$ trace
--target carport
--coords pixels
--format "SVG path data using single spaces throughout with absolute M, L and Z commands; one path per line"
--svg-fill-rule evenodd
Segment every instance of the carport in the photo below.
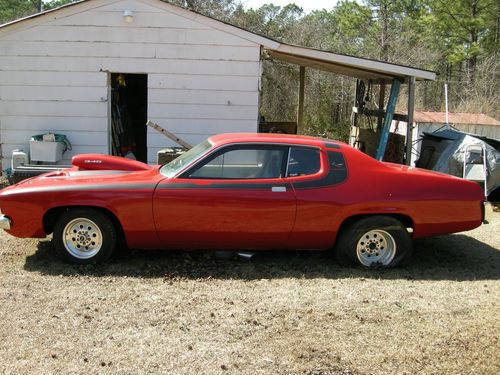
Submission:
M 306 67 L 352 77 L 357 79 L 355 98 L 363 97 L 363 90 L 366 81 L 370 85 L 376 85 L 380 86 L 378 101 L 378 110 L 368 109 L 364 107 L 362 100 L 356 100 L 353 107 L 353 115 L 352 126 L 357 127 L 359 115 L 363 114 L 376 117 L 379 130 L 378 139 L 378 145 L 374 156 L 379 160 L 383 159 L 387 144 L 391 122 L 395 119 L 413 124 L 415 87 L 416 81 L 435 80 L 436 76 L 435 72 L 369 59 L 357 57 L 277 42 L 278 46 L 264 47 L 264 57 L 293 64 L 299 65 L 299 81 L 297 119 L 297 125 L 299 129 L 303 126 L 305 74 Z M 406 115 L 394 114 L 402 83 L 408 85 L 407 106 L 408 110 Z M 405 164 L 409 164 L 411 159 L 412 129 L 408 128 L 406 134 L 404 160 Z M 387 85 L 391 86 L 387 104 L 385 104 L 385 93 Z

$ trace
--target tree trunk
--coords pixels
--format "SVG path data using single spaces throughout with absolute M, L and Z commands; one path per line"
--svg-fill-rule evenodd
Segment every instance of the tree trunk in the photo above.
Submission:
M 475 73 L 477 62 L 477 57 L 476 53 L 473 49 L 468 57 L 466 61 L 466 66 L 467 82 L 470 86 L 474 84 L 475 77 Z M 475 26 L 471 26 L 469 34 L 469 38 L 470 46 L 475 47 L 478 41 L 478 32 Z M 470 5 L 470 14 L 472 19 L 475 20 L 478 16 L 478 0 L 471 0 Z
M 388 55 L 388 43 L 387 38 L 388 40 L 388 6 L 386 2 L 382 2 L 380 6 L 379 13 L 380 21 L 382 26 L 381 41 L 381 55 L 380 57 L 382 61 L 387 61 Z

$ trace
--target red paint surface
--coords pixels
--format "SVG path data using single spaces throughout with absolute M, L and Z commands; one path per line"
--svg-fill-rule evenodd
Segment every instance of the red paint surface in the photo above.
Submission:
M 148 170 L 152 169 L 152 167 L 141 162 L 120 157 L 98 154 L 83 154 L 81 155 L 77 155 L 72 158 L 72 165 L 75 167 L 87 170 L 118 170 L 127 171 Z
M 235 185 L 235 188 L 228 187 L 223 190 L 206 188 L 206 181 L 188 179 L 189 182 L 203 186 L 200 190 L 196 188 L 184 189 L 162 189 L 163 185 L 174 183 L 168 180 L 160 183 L 154 195 L 153 204 L 154 218 L 159 236 L 166 247 L 175 248 L 206 248 L 229 249 L 235 246 L 247 249 L 254 249 L 265 248 L 271 249 L 287 248 L 289 237 L 295 221 L 296 203 L 295 195 L 290 186 L 286 192 L 278 193 L 272 192 L 270 188 L 253 188 L 237 189 L 238 180 L 230 181 L 228 185 Z M 257 180 L 261 183 L 269 180 Z M 180 184 L 187 179 L 180 179 Z
M 218 181 L 166 178 L 159 173 L 158 167 L 150 167 L 134 161 L 102 155 L 78 155 L 72 169 L 40 176 L 4 189 L 0 193 L 0 208 L 12 221 L 11 234 L 18 237 L 44 237 L 43 217 L 49 210 L 62 207 L 89 206 L 104 209 L 116 217 L 123 229 L 127 243 L 131 248 L 236 249 L 326 249 L 332 246 L 340 226 L 347 218 L 357 215 L 405 215 L 413 224 L 415 238 L 444 234 L 473 229 L 481 224 L 482 218 L 481 204 L 484 199 L 481 188 L 477 184 L 451 176 L 377 161 L 339 142 L 339 149 L 326 149 L 324 140 L 306 137 L 266 134 L 230 134 L 215 136 L 209 139 L 217 147 L 238 142 L 300 144 L 319 147 L 321 151 L 322 168 L 317 175 L 266 180 L 223 180 L 228 185 L 224 189 L 206 188 Z M 343 153 L 348 169 L 348 178 L 337 185 L 298 189 L 299 182 L 319 180 L 329 173 L 327 150 Z M 272 193 L 270 185 L 286 186 L 286 192 Z M 193 185 L 188 189 L 175 186 L 186 182 Z M 270 184 L 267 188 L 248 186 L 254 184 Z M 91 170 L 93 174 L 77 173 L 84 170 Z M 85 163 L 85 159 L 102 161 Z M 120 173 L 106 171 L 109 169 L 120 170 Z

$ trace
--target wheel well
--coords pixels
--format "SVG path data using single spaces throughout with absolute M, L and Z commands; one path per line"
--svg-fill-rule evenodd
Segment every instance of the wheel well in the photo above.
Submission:
M 393 218 L 401 222 L 404 227 L 413 229 L 413 220 L 408 216 L 401 214 L 389 214 L 383 213 L 385 214 L 364 214 L 354 215 L 345 219 L 342 223 L 338 231 L 340 233 L 347 227 L 351 224 L 359 220 L 367 217 L 380 216 L 384 216 Z
M 52 233 L 59 217 L 64 213 L 73 209 L 83 208 L 87 208 L 95 210 L 100 212 L 107 216 L 112 222 L 117 232 L 118 238 L 125 238 L 123 230 L 121 224 L 116 216 L 109 210 L 101 207 L 95 206 L 64 206 L 62 207 L 58 207 L 52 208 L 45 213 L 43 219 L 43 224 L 44 232 L 48 234 Z

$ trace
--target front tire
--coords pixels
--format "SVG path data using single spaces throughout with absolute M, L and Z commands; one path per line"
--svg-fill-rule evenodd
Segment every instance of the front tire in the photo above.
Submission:
M 78 208 L 69 210 L 62 215 L 54 227 L 53 242 L 57 255 L 63 260 L 70 263 L 81 264 L 86 264 L 104 261 L 110 257 L 116 246 L 116 230 L 111 220 L 104 214 L 94 209 L 86 208 Z
M 406 229 L 401 222 L 391 217 L 385 216 L 371 216 L 358 220 L 351 224 L 340 233 L 335 250 L 337 259 L 342 266 L 356 265 L 369 268 L 374 267 L 390 268 L 394 267 L 408 260 L 412 252 L 412 240 Z

